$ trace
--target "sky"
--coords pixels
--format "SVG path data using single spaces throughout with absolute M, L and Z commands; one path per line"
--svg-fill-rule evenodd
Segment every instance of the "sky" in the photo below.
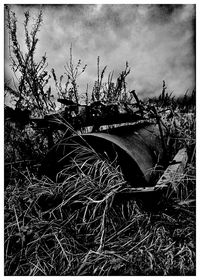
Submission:
M 126 60 L 132 70 L 127 78 L 127 86 L 128 90 L 135 90 L 140 97 L 157 96 L 161 93 L 163 80 L 165 80 L 169 94 L 171 91 L 175 96 L 183 95 L 187 90 L 192 91 L 195 86 L 195 5 L 177 5 L 173 4 L 169 5 L 162 5 L 154 4 L 149 5 L 123 4 L 100 4 L 96 5 L 82 4 L 69 5 L 42 5 L 43 15 L 43 22 L 38 36 L 39 40 L 35 55 L 38 61 L 46 52 L 49 72 L 53 67 L 58 77 L 65 72 L 64 66 L 69 59 L 69 54 L 70 46 L 72 43 L 74 63 L 81 59 L 83 67 L 87 63 L 86 71 L 78 78 L 79 90 L 84 93 L 88 84 L 90 93 L 97 77 L 97 57 L 100 56 L 100 70 L 107 66 L 105 74 L 105 83 L 109 73 L 114 70 L 114 82 L 121 71 L 125 69 Z M 11 9 L 15 11 L 18 21 L 18 36 L 22 51 L 26 51 L 24 47 L 24 32 L 23 28 L 24 14 L 26 10 L 30 10 L 31 16 L 35 17 L 42 6 L 36 5 L 11 5 Z M 13 75 L 9 67 L 7 29 L 5 32 L 5 79 L 10 79 Z M 54 83 L 52 78 L 50 83 L 54 92 Z

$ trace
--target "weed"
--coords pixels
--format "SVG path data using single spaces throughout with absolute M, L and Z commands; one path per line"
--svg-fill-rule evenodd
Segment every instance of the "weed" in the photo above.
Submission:
M 135 107 L 144 121 L 150 118 L 158 123 L 164 148 L 168 154 L 167 165 L 181 147 L 187 147 L 189 158 L 187 166 L 178 183 L 161 194 L 157 202 L 154 195 L 148 197 L 148 201 L 154 206 L 159 201 L 159 206 L 148 210 L 136 196 L 123 196 L 132 188 L 125 180 L 119 166 L 99 156 L 90 146 L 74 145 L 74 156 L 72 161 L 60 170 L 55 181 L 46 176 L 40 177 L 38 170 L 41 162 L 48 150 L 46 138 L 48 130 L 38 130 L 25 121 L 21 123 L 5 120 L 5 225 L 4 229 L 5 243 L 4 257 L 5 275 L 19 276 L 88 275 L 92 276 L 119 275 L 154 275 L 195 275 L 195 208 L 196 204 L 195 147 L 195 92 L 190 96 L 187 92 L 183 99 L 176 99 L 166 92 L 167 88 L 164 80 L 161 97 L 140 101 L 135 91 L 127 91 L 126 77 L 131 72 L 127 62 L 115 83 L 113 80 L 113 72 L 108 74 L 108 81 L 104 83 L 106 66 L 100 72 L 100 58 L 97 57 L 97 77 L 91 95 L 86 89 L 85 104 L 90 104 L 95 118 L 104 114 L 104 109 L 110 104 L 114 115 L 117 109 L 134 114 Z M 6 82 L 5 91 L 14 97 L 17 109 L 28 110 L 35 116 L 43 116 L 56 106 L 50 90 L 44 91 L 50 78 L 46 70 L 47 62 L 45 54 L 39 63 L 34 62 L 34 54 L 38 40 L 36 36 L 42 23 L 42 11 L 38 16 L 29 34 L 30 15 L 26 11 L 24 23 L 26 54 L 21 52 L 17 36 L 17 20 L 15 14 L 7 8 L 8 29 L 10 36 L 10 47 L 12 67 L 15 75 L 19 74 L 19 81 L 14 90 Z M 80 98 L 77 79 L 85 70 L 87 66 L 81 67 L 81 61 L 74 65 L 71 45 L 69 62 L 65 67 L 67 81 L 63 87 L 63 75 L 58 80 L 52 68 L 52 72 L 59 98 L 65 99 L 64 103 L 75 104 L 75 113 L 77 117 Z M 59 121 L 71 137 L 75 132 L 68 122 L 63 123 L 62 114 Z M 54 133 L 54 138 L 60 145 L 67 144 L 61 137 L 63 133 Z M 54 161 L 48 163 L 55 169 Z M 165 137 L 163 133 L 164 127 L 167 132 Z M 23 112 L 23 116 L 28 114 L 27 110 Z M 154 172 L 163 172 L 155 168 Z M 133 97 L 137 103 L 133 105 Z M 71 117 L 73 112 L 68 112 Z

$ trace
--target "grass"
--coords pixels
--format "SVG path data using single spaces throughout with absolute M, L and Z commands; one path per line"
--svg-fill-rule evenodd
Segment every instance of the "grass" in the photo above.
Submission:
M 112 165 L 98 156 L 93 150 L 80 148 L 72 164 L 64 169 L 61 173 L 63 180 L 55 182 L 46 177 L 39 178 L 37 172 L 28 168 L 17 169 L 14 164 L 10 166 L 13 176 L 5 188 L 5 275 L 27 275 L 31 276 L 70 275 L 94 275 L 98 276 L 115 275 L 195 275 L 195 247 L 195 223 L 196 219 L 195 204 L 195 189 L 196 185 L 195 166 L 195 118 L 177 111 L 173 118 L 164 120 L 170 129 L 170 134 L 168 140 L 168 148 L 171 152 L 171 157 L 180 148 L 184 146 L 188 147 L 189 159 L 185 172 L 177 186 L 160 195 L 159 199 L 155 200 L 154 196 L 150 197 L 150 207 L 145 205 L 145 199 L 131 197 L 122 199 L 124 189 L 131 188 L 123 178 L 120 168 Z M 93 164 L 88 160 L 93 156 Z M 156 203 L 160 204 L 156 208 Z
M 164 81 L 162 93 L 159 98 L 154 98 L 145 102 L 141 102 L 134 91 L 127 91 L 126 77 L 131 72 L 127 62 L 124 70 L 114 83 L 113 78 L 113 72 L 108 75 L 108 81 L 104 82 L 106 66 L 100 70 L 100 57 L 97 61 L 97 79 L 94 84 L 91 94 L 93 102 L 121 104 L 125 108 L 136 99 L 141 115 L 151 118 L 153 113 L 160 125 L 160 132 L 164 124 L 168 132 L 166 141 L 162 139 L 170 161 L 181 147 L 186 147 L 188 151 L 189 161 L 179 183 L 174 185 L 166 192 L 156 195 L 136 197 L 124 196 L 123 192 L 131 187 L 124 179 L 119 166 L 115 166 L 100 158 L 93 150 L 77 147 L 77 155 L 72 163 L 60 172 L 60 180 L 55 182 L 44 176 L 39 175 L 38 168 L 48 149 L 46 137 L 42 131 L 37 131 L 28 125 L 17 123 L 13 126 L 5 122 L 5 159 L 4 246 L 4 275 L 20 276 L 85 275 L 146 275 L 195 275 L 196 267 L 196 247 L 195 232 L 196 226 L 195 193 L 196 183 L 195 146 L 196 142 L 194 105 L 195 101 L 195 92 L 177 100 L 166 92 L 167 88 Z M 23 28 L 25 36 L 24 44 L 27 48 L 27 55 L 22 52 L 18 41 L 17 32 L 18 25 L 15 13 L 6 5 L 6 13 L 10 43 L 11 65 L 14 75 L 18 74 L 19 83 L 15 85 L 16 91 L 7 83 L 5 89 L 10 98 L 16 98 L 16 107 L 20 109 L 29 109 L 34 116 L 42 116 L 55 109 L 56 104 L 50 88 L 46 89 L 51 75 L 46 71 L 47 59 L 45 54 L 36 64 L 34 57 L 39 29 L 43 19 L 41 10 L 34 21 L 30 31 L 30 13 L 25 11 Z M 52 73 L 58 96 L 79 103 L 81 95 L 78 91 L 77 79 L 81 73 L 85 72 L 86 66 L 81 67 L 81 60 L 74 64 L 71 45 L 69 62 L 65 66 L 65 83 L 62 75 L 58 80 L 53 69 Z M 88 106 L 88 84 L 85 95 L 85 102 Z M 161 124 L 160 114 L 163 118 Z

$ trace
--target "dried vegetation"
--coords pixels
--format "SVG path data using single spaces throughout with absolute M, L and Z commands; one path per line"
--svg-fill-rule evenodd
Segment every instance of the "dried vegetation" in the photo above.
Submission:
M 13 119 L 5 119 L 5 232 L 5 275 L 25 276 L 80 275 L 169 275 L 195 275 L 195 258 L 196 243 L 195 238 L 196 228 L 195 221 L 196 217 L 195 204 L 196 199 L 195 152 L 196 135 L 195 116 L 195 93 L 187 93 L 184 98 L 177 99 L 166 92 L 166 86 L 163 82 L 163 89 L 159 98 L 150 99 L 142 101 L 136 98 L 136 103 L 143 116 L 150 116 L 167 127 L 167 137 L 164 142 L 168 157 L 168 162 L 172 159 L 179 149 L 183 147 L 187 148 L 189 159 L 185 170 L 177 184 L 160 194 L 158 198 L 153 194 L 147 198 L 144 193 L 141 197 L 134 196 L 126 198 L 123 193 L 131 187 L 124 179 L 119 166 L 113 166 L 107 160 L 102 160 L 94 150 L 78 146 L 77 155 L 71 165 L 60 172 L 63 180 L 55 182 L 44 176 L 39 176 L 38 172 L 40 164 L 48 149 L 45 131 L 37 130 L 34 125 L 18 122 L 13 123 Z M 7 83 L 5 87 L 7 94 L 14 95 L 17 101 L 16 107 L 23 110 L 28 108 L 37 115 L 43 115 L 54 107 L 49 88 L 46 93 L 44 89 L 48 82 L 44 70 L 46 59 L 45 55 L 39 64 L 34 64 L 34 51 L 37 43 L 36 36 L 43 18 L 40 12 L 31 34 L 28 30 L 29 13 L 25 14 L 25 31 L 28 53 L 23 56 L 17 43 L 16 30 L 16 16 L 8 9 L 8 26 L 10 33 L 13 69 L 15 74 L 20 71 L 20 80 L 14 92 Z M 112 72 L 108 78 L 108 82 L 102 83 L 105 72 L 105 67 L 100 74 L 98 57 L 97 64 L 97 79 L 93 89 L 91 102 L 86 90 L 86 103 L 99 101 L 108 103 L 113 102 L 121 106 L 129 105 L 133 100 L 135 93 L 127 91 L 125 78 L 129 73 L 128 63 L 116 82 L 112 82 Z M 79 97 L 77 83 L 77 76 L 85 71 L 85 65 L 79 72 L 81 61 L 74 67 L 72 61 L 72 47 L 70 53 L 70 63 L 66 66 L 67 82 L 64 89 L 57 79 L 54 69 L 52 73 L 60 97 L 64 97 L 74 102 L 78 102 Z M 94 164 L 89 163 L 92 157 Z M 61 137 L 56 134 L 55 139 Z

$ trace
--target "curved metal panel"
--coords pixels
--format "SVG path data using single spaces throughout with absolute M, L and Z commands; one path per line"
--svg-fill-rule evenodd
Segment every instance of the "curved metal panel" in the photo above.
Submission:
M 132 125 L 128 126 L 115 128 L 108 131 L 104 131 L 96 133 L 90 133 L 81 135 L 81 138 L 77 136 L 73 136 L 65 141 L 62 145 L 58 145 L 50 152 L 46 159 L 45 174 L 51 177 L 59 171 L 69 159 L 70 156 L 73 157 L 73 153 L 69 155 L 71 147 L 70 145 L 75 142 L 84 144 L 84 141 L 94 148 L 98 153 L 102 154 L 106 153 L 111 162 L 117 157 L 118 164 L 120 164 L 122 171 L 126 180 L 130 182 L 133 187 L 144 186 L 151 182 L 151 172 L 154 167 L 163 157 L 163 151 L 158 127 L 155 125 L 138 126 Z
M 163 151 L 159 135 L 159 129 L 154 125 L 144 127 L 136 130 L 134 126 L 129 126 L 111 130 L 109 133 L 92 133 L 83 135 L 84 139 L 92 146 L 98 151 L 103 145 L 105 146 L 104 142 L 107 141 L 111 144 L 114 144 L 115 148 L 117 151 L 119 158 L 119 162 L 122 168 L 123 173 L 128 180 L 132 184 L 137 181 L 140 184 L 146 184 L 143 182 L 150 183 L 152 170 L 158 161 L 162 159 L 163 155 Z

